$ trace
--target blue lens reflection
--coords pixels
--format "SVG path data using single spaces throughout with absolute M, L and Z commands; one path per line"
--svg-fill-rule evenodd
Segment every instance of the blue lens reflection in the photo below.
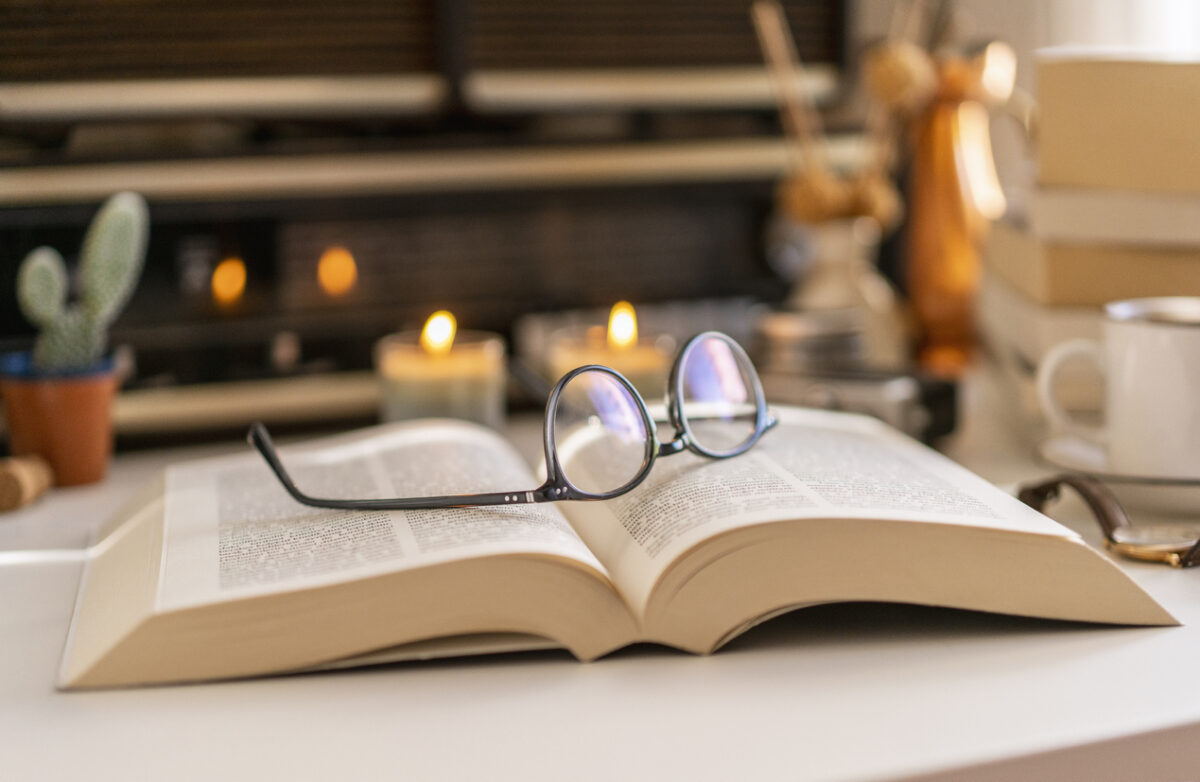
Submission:
M 737 404 L 747 403 L 749 396 L 749 391 L 738 359 L 729 344 L 720 339 L 706 339 L 693 345 L 683 367 L 686 396 L 690 401 Z
M 645 424 L 636 403 L 628 391 L 614 377 L 596 371 L 587 386 L 587 395 L 599 420 L 607 430 L 626 439 L 644 440 L 646 436 Z

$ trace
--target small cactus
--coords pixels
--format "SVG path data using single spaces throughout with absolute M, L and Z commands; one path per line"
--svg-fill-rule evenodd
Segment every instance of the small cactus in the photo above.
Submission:
M 24 316 L 41 330 L 33 349 L 33 365 L 41 371 L 60 372 L 84 369 L 98 363 L 106 349 L 108 327 L 125 305 L 135 289 L 144 261 L 148 236 L 148 210 L 144 199 L 136 193 L 122 192 L 108 199 L 90 224 L 81 247 L 77 301 L 68 304 L 68 275 L 61 255 L 51 247 L 38 247 L 23 260 L 17 276 L 18 301 Z

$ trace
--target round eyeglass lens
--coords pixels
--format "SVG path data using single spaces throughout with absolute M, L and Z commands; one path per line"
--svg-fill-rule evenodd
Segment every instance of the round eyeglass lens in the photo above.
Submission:
M 611 373 L 589 369 L 571 378 L 563 388 L 554 411 L 553 442 L 565 477 L 579 490 L 593 494 L 604 494 L 622 489 L 639 477 L 650 458 L 651 439 L 641 407 L 629 388 Z
M 718 455 L 738 450 L 755 436 L 759 409 L 755 392 L 755 370 L 743 353 L 725 339 L 710 335 L 692 343 L 682 358 L 679 372 L 681 384 L 680 410 L 695 445 L 705 451 Z

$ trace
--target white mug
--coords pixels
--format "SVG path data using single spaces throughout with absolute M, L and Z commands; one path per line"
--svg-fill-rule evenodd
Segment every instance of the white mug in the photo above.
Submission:
M 1078 436 L 1101 446 L 1107 456 L 1107 470 L 1118 474 L 1154 477 L 1200 478 L 1200 297 L 1161 297 L 1112 302 L 1106 305 L 1102 344 L 1089 340 L 1072 340 L 1055 346 L 1045 357 L 1037 372 L 1037 393 L 1053 429 Z M 1102 370 L 1106 381 L 1103 426 L 1083 424 L 1064 409 L 1054 396 L 1054 377 L 1064 361 L 1077 355 L 1091 359 Z

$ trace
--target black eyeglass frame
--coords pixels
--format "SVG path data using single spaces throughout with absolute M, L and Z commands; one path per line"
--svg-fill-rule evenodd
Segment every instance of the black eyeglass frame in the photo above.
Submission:
M 556 383 L 547 401 L 543 430 L 543 440 L 547 477 L 541 486 L 531 490 L 412 498 L 366 499 L 340 499 L 311 497 L 297 487 L 282 463 L 264 423 L 256 422 L 250 428 L 246 439 L 263 457 L 289 495 L 299 503 L 312 507 L 342 510 L 408 510 L 524 504 L 567 500 L 596 501 L 609 499 L 630 492 L 647 478 L 657 458 L 676 454 L 686 450 L 701 456 L 717 459 L 729 458 L 744 453 L 756 444 L 778 421 L 769 411 L 760 379 L 747 353 L 736 341 L 721 332 L 707 330 L 689 339 L 680 350 L 672 366 L 667 385 L 667 415 L 675 431 L 669 442 L 659 442 L 657 428 L 644 400 L 628 379 L 612 368 L 594 364 L 582 366 L 568 372 Z M 580 374 L 597 371 L 610 375 L 629 392 L 636 404 L 648 437 L 642 465 L 632 479 L 622 486 L 604 493 L 587 492 L 576 487 L 565 475 L 554 442 L 554 423 L 560 398 L 566 386 Z M 746 370 L 755 398 L 755 427 L 753 433 L 739 445 L 724 451 L 709 449 L 698 443 L 683 408 L 684 386 L 683 366 L 696 345 L 707 339 L 717 339 L 729 346 L 742 368 Z

